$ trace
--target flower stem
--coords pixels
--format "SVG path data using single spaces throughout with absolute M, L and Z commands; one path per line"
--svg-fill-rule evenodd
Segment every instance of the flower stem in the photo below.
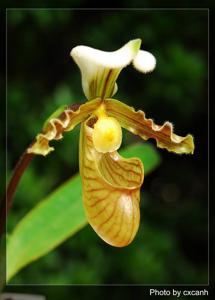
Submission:
M 1 206 L 0 217 L 0 235 L 4 232 L 6 220 L 6 217 L 12 205 L 12 200 L 18 184 L 24 172 L 35 155 L 27 153 L 27 149 L 22 155 L 19 160 L 15 167 L 11 178 L 7 187 L 5 196 L 4 197 L 3 202 Z

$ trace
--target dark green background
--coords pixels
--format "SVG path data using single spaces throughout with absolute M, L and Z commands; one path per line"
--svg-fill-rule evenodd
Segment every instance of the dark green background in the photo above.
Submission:
M 207 283 L 208 279 L 207 257 L 208 223 L 207 211 L 208 207 L 207 170 L 208 164 L 208 116 L 207 61 L 208 34 L 207 29 L 207 10 L 193 11 L 175 10 L 163 11 L 155 10 L 111 11 L 73 10 L 69 11 L 57 10 L 9 10 L 7 16 L 8 86 L 8 123 L 7 127 L 8 153 L 8 177 L 20 155 L 39 131 L 46 118 L 60 105 L 84 102 L 79 71 L 69 55 L 71 48 L 81 44 L 109 51 L 116 50 L 130 39 L 139 38 L 143 39 L 142 48 L 151 52 L 157 57 L 157 68 L 152 74 L 144 75 L 136 71 L 130 66 L 123 70 L 118 80 L 119 90 L 115 97 L 133 106 L 137 109 L 141 109 L 159 125 L 167 120 L 173 122 L 176 133 L 180 135 L 194 134 L 196 149 L 193 156 L 180 156 L 158 149 L 163 161 L 158 169 L 145 179 L 141 195 L 141 222 L 140 229 L 133 243 L 128 247 L 121 249 L 114 248 L 102 242 L 92 229 L 88 226 L 48 255 L 28 266 L 12 279 L 11 283 L 49 283 L 53 284 L 70 283 L 80 283 L 181 284 L 194 284 Z M 8 231 L 12 230 L 19 221 L 35 204 L 66 179 L 78 170 L 78 145 L 79 127 L 64 136 L 63 140 L 55 144 L 57 150 L 47 158 L 36 157 L 22 180 L 14 200 L 14 204 L 8 220 Z M 140 140 L 136 137 L 125 133 L 123 145 Z

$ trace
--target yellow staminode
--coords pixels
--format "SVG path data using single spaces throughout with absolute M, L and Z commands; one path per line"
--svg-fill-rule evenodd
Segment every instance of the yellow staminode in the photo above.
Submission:
M 98 120 L 94 126 L 93 134 L 92 136 L 95 149 L 99 152 L 103 153 L 112 152 L 116 150 L 120 147 L 122 140 L 122 132 L 121 127 L 118 121 L 114 118 L 106 116 L 101 116 Z

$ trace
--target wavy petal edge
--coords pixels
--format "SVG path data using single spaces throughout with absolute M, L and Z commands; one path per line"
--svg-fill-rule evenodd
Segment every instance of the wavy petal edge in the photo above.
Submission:
M 75 126 L 87 119 L 90 114 L 100 105 L 102 99 L 96 99 L 91 101 L 90 101 L 80 105 L 75 105 L 67 106 L 64 111 L 60 113 L 60 115 L 53 118 L 48 118 L 48 121 L 46 121 L 44 126 L 42 132 L 37 135 L 34 143 L 27 149 L 27 153 L 32 153 L 37 155 L 41 155 L 45 156 L 55 149 L 49 146 L 49 142 L 53 140 L 59 140 L 63 138 L 63 133 L 67 131 L 71 131 Z
M 166 149 L 171 152 L 179 154 L 194 154 L 194 139 L 192 135 L 188 134 L 184 137 L 177 135 L 173 132 L 173 125 L 168 120 L 162 125 L 156 125 L 152 119 L 147 119 L 144 112 L 140 110 L 136 111 L 134 108 L 127 105 L 117 100 L 113 99 L 106 99 L 105 102 L 105 106 L 107 111 L 110 116 L 117 118 L 120 123 L 122 127 L 128 130 L 134 134 L 138 135 L 145 140 L 151 138 L 155 139 L 158 147 Z

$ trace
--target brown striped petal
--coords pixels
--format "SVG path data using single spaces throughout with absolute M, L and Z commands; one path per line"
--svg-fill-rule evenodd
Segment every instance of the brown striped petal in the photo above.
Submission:
M 183 137 L 176 135 L 173 131 L 173 126 L 170 122 L 166 122 L 162 125 L 156 125 L 152 119 L 146 119 L 144 111 L 136 111 L 131 107 L 119 101 L 112 99 L 106 99 L 105 102 L 105 107 L 108 115 L 116 118 L 122 126 L 133 133 L 138 135 L 142 138 L 146 140 L 152 138 L 156 140 L 158 147 L 167 149 L 169 151 L 174 152 L 180 154 L 186 153 L 186 154 L 190 153 L 193 154 L 194 150 L 194 145 L 193 136 L 189 134 Z
M 80 139 L 80 172 L 82 177 L 84 206 L 87 217 L 90 224 L 96 232 L 104 241 L 113 246 L 120 247 L 128 245 L 134 238 L 137 232 L 139 226 L 140 216 L 139 202 L 140 198 L 140 190 L 143 180 L 143 169 L 142 162 L 137 158 L 123 159 L 116 151 L 104 154 L 96 151 L 93 144 L 92 135 L 93 129 L 88 126 L 86 122 L 82 124 Z
M 100 105 L 102 99 L 96 99 L 85 103 L 81 105 L 73 105 L 65 107 L 60 114 L 58 109 L 45 123 L 42 132 L 37 135 L 36 140 L 27 150 L 28 153 L 33 153 L 45 156 L 55 149 L 49 146 L 49 142 L 52 140 L 58 140 L 62 138 L 62 134 L 63 132 L 72 130 L 76 125 L 83 121 L 87 119 L 92 112 Z

